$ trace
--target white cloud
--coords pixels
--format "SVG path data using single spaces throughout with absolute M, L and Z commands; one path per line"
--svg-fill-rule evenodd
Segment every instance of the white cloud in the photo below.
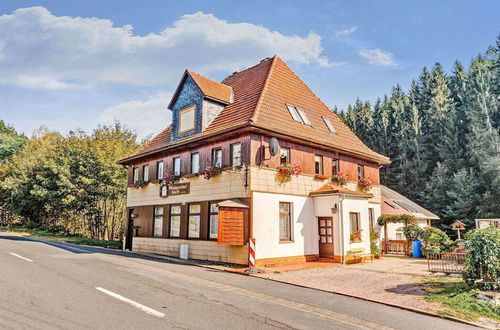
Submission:
M 394 55 L 390 52 L 386 51 L 382 51 L 381 49 L 362 49 L 357 53 L 361 56 L 367 59 L 370 64 L 381 66 L 393 66 L 397 65 L 397 64 L 394 59 Z
M 357 26 L 353 26 L 353 27 L 346 29 L 340 30 L 336 30 L 335 32 L 336 36 L 346 36 L 351 34 L 357 31 Z
M 199 12 L 183 16 L 161 31 L 143 36 L 135 35 L 130 24 L 115 28 L 112 21 L 105 19 L 62 16 L 54 16 L 45 7 L 32 7 L 15 10 L 12 14 L 0 16 L 0 83 L 32 88 L 49 89 L 90 88 L 98 84 L 123 84 L 141 86 L 175 85 L 185 67 L 206 74 L 217 71 L 231 72 L 256 64 L 260 59 L 277 54 L 285 60 L 301 64 L 314 63 L 328 67 L 333 65 L 322 55 L 321 36 L 311 31 L 307 36 L 285 35 L 261 26 L 248 23 L 231 23 L 209 14 Z
M 154 94 L 145 100 L 135 100 L 122 103 L 105 109 L 98 119 L 99 124 L 112 124 L 116 119 L 130 129 L 134 130 L 137 134 L 139 138 L 144 138 L 151 135 L 152 133 L 157 134 L 167 126 L 171 121 L 171 111 L 167 109 L 168 104 L 173 94 L 161 91 Z

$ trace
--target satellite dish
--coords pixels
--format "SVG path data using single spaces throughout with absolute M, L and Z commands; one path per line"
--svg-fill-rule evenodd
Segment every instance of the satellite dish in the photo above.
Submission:
M 274 156 L 278 154 L 279 146 L 278 140 L 275 137 L 271 137 L 269 141 L 269 151 L 271 156 Z

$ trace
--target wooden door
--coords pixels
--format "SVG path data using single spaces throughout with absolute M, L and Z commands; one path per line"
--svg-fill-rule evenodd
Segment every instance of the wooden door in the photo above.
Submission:
M 134 213 L 134 209 L 129 209 L 128 213 L 127 224 L 127 231 L 125 245 L 125 249 L 131 251 L 132 249 L 133 232 L 134 220 L 132 214 Z
M 319 241 L 319 256 L 322 258 L 333 258 L 333 217 L 318 217 Z

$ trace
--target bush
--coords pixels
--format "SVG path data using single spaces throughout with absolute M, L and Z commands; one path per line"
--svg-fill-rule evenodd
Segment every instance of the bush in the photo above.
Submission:
M 371 253 L 375 255 L 375 256 L 379 256 L 381 255 L 381 251 L 378 245 L 377 241 L 379 237 L 379 235 L 375 229 L 374 228 L 370 228 L 370 245 Z
M 412 242 L 413 241 L 418 241 L 422 232 L 422 228 L 416 224 L 411 223 L 403 227 L 403 231 L 404 235 L 408 241 Z
M 449 250 L 453 244 L 453 241 L 449 238 L 445 232 L 435 227 L 425 227 L 420 234 L 420 239 L 425 242 L 422 247 L 422 251 L 425 257 L 427 252 L 433 252 L 435 253 Z
M 463 275 L 465 281 L 469 284 L 473 284 L 474 280 L 481 279 L 480 268 L 482 264 L 482 278 L 486 281 L 500 282 L 500 228 L 491 227 L 484 229 L 475 229 L 466 234 L 468 242 L 467 247 L 468 249 L 465 260 L 465 271 Z M 492 287 L 485 284 L 484 289 L 489 289 Z

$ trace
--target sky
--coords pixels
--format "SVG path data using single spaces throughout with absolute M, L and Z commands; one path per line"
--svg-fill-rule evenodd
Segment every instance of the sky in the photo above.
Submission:
M 473 58 L 495 42 L 500 30 L 500 1 L 460 1 L 375 1 L 371 0 L 345 1 L 170 1 L 91 0 L 81 1 L 55 0 L 51 1 L 1 0 L 0 5 L 0 119 L 29 136 L 41 126 L 64 133 L 77 129 L 90 131 L 99 125 L 106 125 L 118 120 L 137 133 L 140 138 L 151 137 L 170 123 L 171 116 L 167 106 L 184 70 L 189 69 L 219 81 L 231 73 L 254 65 L 266 57 L 280 56 L 329 107 L 343 109 L 358 99 L 373 101 L 389 92 L 392 86 L 399 84 L 406 90 L 424 66 L 431 67 L 438 60 L 449 73 L 457 59 L 467 66 Z

